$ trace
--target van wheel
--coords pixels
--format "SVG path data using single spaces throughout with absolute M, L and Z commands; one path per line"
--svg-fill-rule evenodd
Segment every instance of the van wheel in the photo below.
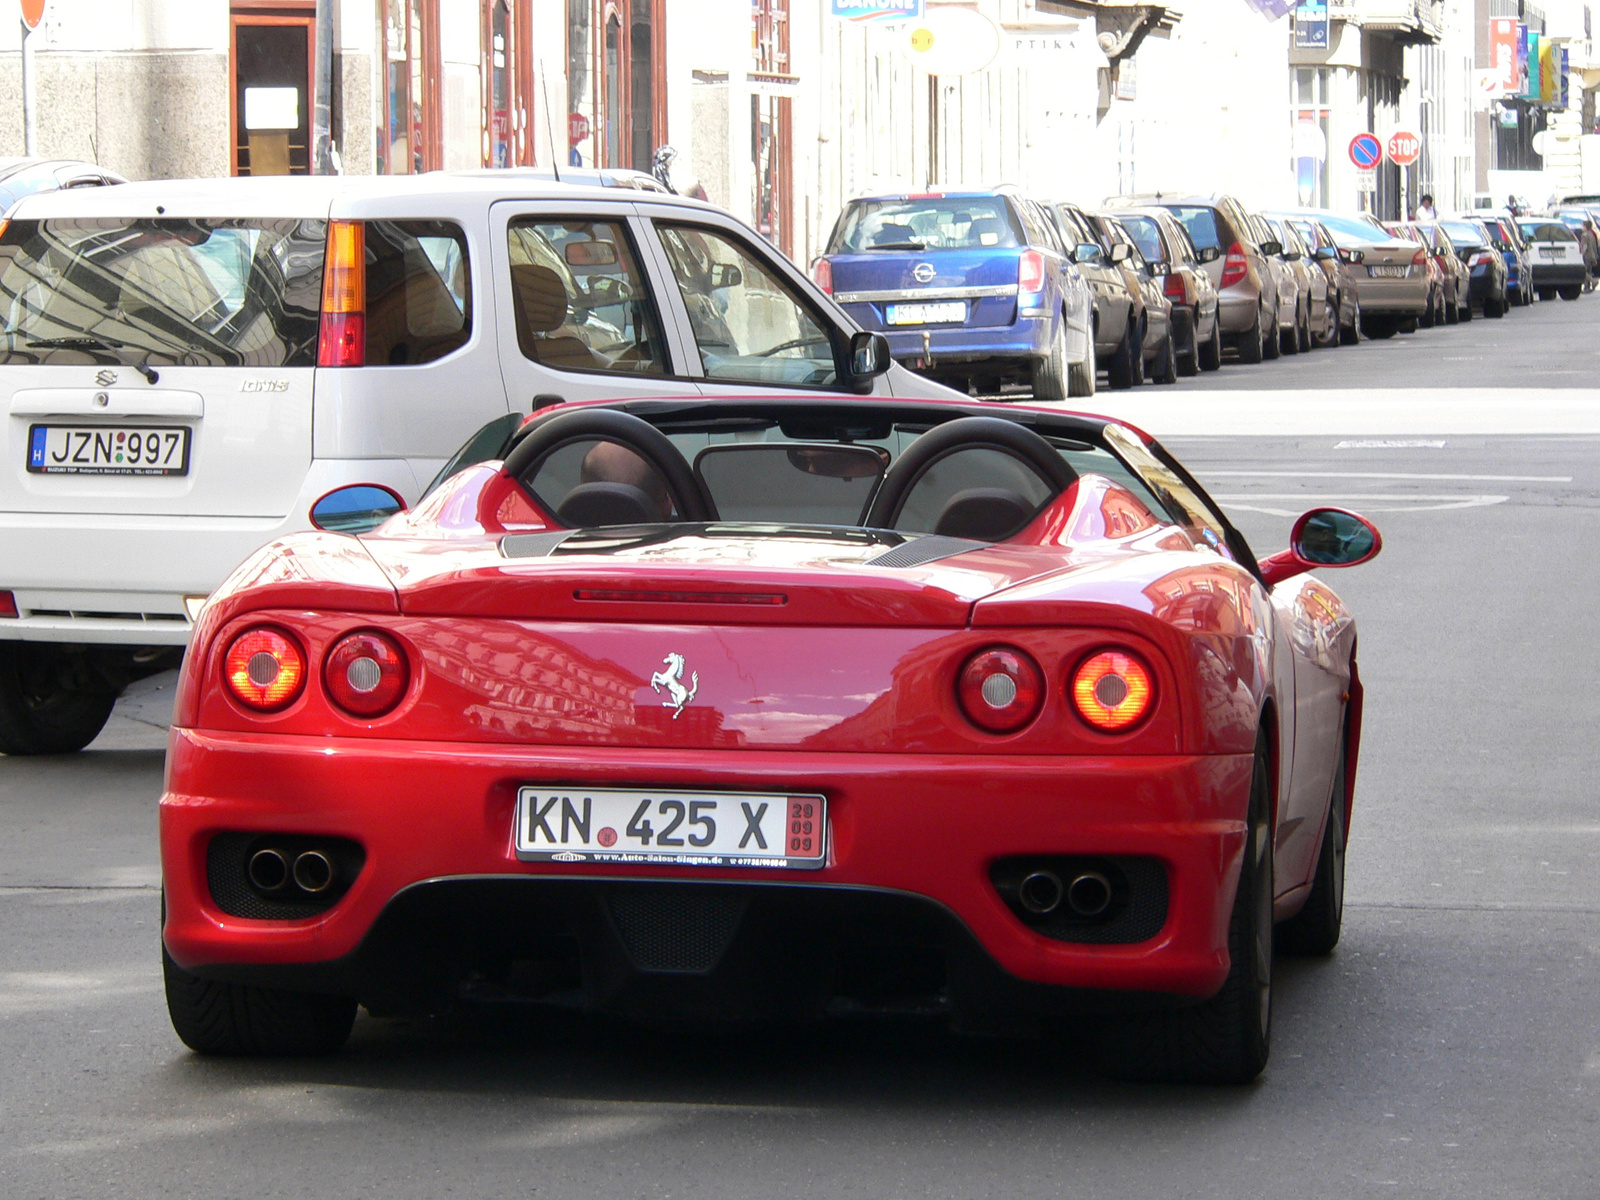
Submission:
M 75 685 L 71 675 L 72 662 L 66 649 L 54 643 L 0 642 L 0 752 L 15 756 L 64 754 L 79 751 L 95 739 L 110 716 L 117 696 L 112 691 Z
M 1033 398 L 1043 400 L 1062 400 L 1068 395 L 1065 325 L 1064 320 L 1058 319 L 1048 354 L 1043 358 L 1034 361 L 1032 371 L 1032 386 Z
M 1220 992 L 1207 1001 L 1185 1008 L 1141 1014 L 1109 1023 L 1102 1031 L 1099 1050 L 1107 1072 L 1125 1078 L 1179 1083 L 1238 1084 L 1251 1082 L 1265 1067 L 1270 1048 L 1273 938 L 1273 858 L 1265 733 L 1259 735 L 1247 809 L 1246 840 L 1228 932 L 1229 970 Z
M 1089 397 L 1095 395 L 1097 380 L 1097 363 L 1093 337 L 1089 335 L 1085 357 L 1082 362 L 1069 364 L 1068 369 L 1068 394 L 1072 397 Z
M 1222 364 L 1223 342 L 1220 321 L 1220 314 L 1214 316 L 1212 336 L 1207 342 L 1199 347 L 1198 354 L 1199 367 L 1208 372 L 1219 370 Z

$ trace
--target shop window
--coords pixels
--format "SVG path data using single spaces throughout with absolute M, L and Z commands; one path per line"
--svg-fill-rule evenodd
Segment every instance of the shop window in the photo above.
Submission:
M 313 103 L 314 3 L 290 1 L 268 8 L 258 5 L 236 6 L 230 19 L 231 131 L 231 172 L 236 175 L 306 175 L 311 171 L 310 123 Z
M 568 0 L 568 67 L 570 163 L 650 171 L 655 148 L 667 140 L 665 84 L 664 0 Z
M 537 161 L 535 136 L 533 131 L 534 93 L 531 0 L 483 0 L 481 79 L 484 87 L 482 125 L 484 140 L 483 166 L 490 167 L 529 166 Z
M 439 0 L 382 0 L 378 9 L 378 40 L 385 57 L 383 108 L 384 122 L 377 135 L 377 172 L 381 174 L 410 174 L 443 168 L 442 68 L 439 28 Z
M 753 210 L 757 229 L 784 253 L 793 254 L 792 211 L 792 101 L 787 95 L 772 94 L 764 90 L 751 95 L 751 159 L 754 183 Z M 794 78 L 790 73 L 789 0 L 753 0 L 752 11 L 753 65 L 758 88 L 792 87 Z

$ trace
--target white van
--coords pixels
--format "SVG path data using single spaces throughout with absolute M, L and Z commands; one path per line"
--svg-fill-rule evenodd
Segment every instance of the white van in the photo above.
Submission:
M 308 525 L 308 508 L 331 489 L 355 482 L 382 484 L 411 504 L 451 453 L 493 416 L 528 412 L 558 398 L 743 394 L 773 389 L 952 397 L 953 393 L 891 364 L 881 336 L 867 333 L 747 226 L 705 203 L 630 189 L 575 186 L 509 171 L 389 178 L 278 178 L 155 182 L 56 192 L 21 200 L 0 232 L 0 398 L 7 415 L 0 483 L 0 752 L 67 753 L 92 741 L 127 683 L 176 662 L 204 597 L 259 544 Z

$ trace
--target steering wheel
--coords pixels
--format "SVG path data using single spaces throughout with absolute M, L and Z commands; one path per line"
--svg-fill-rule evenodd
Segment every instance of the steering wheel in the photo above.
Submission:
M 584 408 L 558 412 L 531 427 L 507 454 L 501 470 L 542 506 L 545 502 L 534 493 L 531 482 L 543 462 L 556 451 L 576 443 L 600 440 L 616 443 L 638 455 L 659 474 L 680 520 L 701 523 L 719 520 L 713 500 L 694 475 L 686 460 L 666 435 L 637 416 L 616 409 Z
M 1077 481 L 1077 473 L 1045 439 L 1031 429 L 1011 421 L 993 417 L 962 417 L 941 424 L 920 435 L 888 469 L 863 523 L 869 528 L 893 529 L 912 490 L 930 468 L 943 459 L 960 451 L 978 448 L 997 450 L 1023 462 L 1051 487 L 1053 499 Z

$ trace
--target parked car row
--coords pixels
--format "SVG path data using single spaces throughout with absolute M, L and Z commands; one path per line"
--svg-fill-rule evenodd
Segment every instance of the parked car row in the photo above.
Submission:
M 992 394 L 1021 384 L 1040 400 L 1092 395 L 1100 377 L 1113 389 L 1165 382 L 1221 367 L 1225 350 L 1243 364 L 1471 319 L 1475 311 L 1493 319 L 1536 298 L 1577 298 L 1600 274 L 1600 225 L 1594 212 L 1576 205 L 1537 219 L 1482 212 L 1436 222 L 1381 222 L 1370 215 L 1305 208 L 1253 213 L 1230 195 L 1157 193 L 1112 197 L 1095 211 L 1003 188 L 874 195 L 849 202 L 812 270 L 814 277 L 864 329 L 885 334 L 894 360 L 960 391 Z

